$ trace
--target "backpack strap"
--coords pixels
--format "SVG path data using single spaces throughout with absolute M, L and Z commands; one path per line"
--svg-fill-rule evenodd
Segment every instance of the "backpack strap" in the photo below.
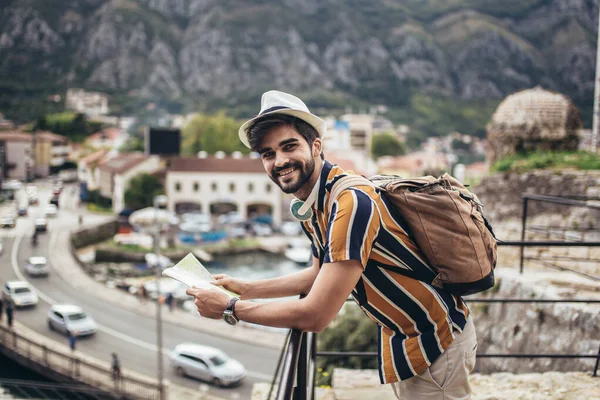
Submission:
M 355 175 L 349 175 L 339 179 L 333 186 L 331 190 L 330 195 L 328 199 L 327 208 L 329 215 L 333 206 L 333 205 L 341 193 L 345 190 L 351 187 L 358 186 L 371 186 L 377 188 L 381 187 L 372 182 L 368 179 L 361 176 Z

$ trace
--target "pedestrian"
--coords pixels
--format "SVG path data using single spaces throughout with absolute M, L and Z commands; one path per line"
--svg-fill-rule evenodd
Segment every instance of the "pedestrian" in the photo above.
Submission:
M 379 352 L 378 359 L 380 380 L 384 384 L 391 384 L 397 399 L 469 399 L 471 392 L 468 377 L 475 365 L 476 334 L 469 310 L 461 297 L 437 288 L 431 284 L 436 275 L 424 256 L 404 227 L 404 221 L 390 211 L 391 206 L 378 189 L 368 185 L 354 186 L 343 191 L 330 207 L 328 203 L 333 183 L 341 177 L 354 174 L 324 160 L 322 139 L 326 126 L 324 121 L 310 112 L 304 103 L 296 97 L 279 91 L 263 93 L 260 115 L 243 124 L 239 131 L 241 142 L 259 154 L 267 175 L 284 193 L 293 194 L 297 200 L 292 203 L 292 214 L 301 221 L 303 229 L 312 244 L 313 266 L 290 275 L 257 281 L 244 281 L 217 274 L 213 283 L 238 294 L 241 298 L 231 298 L 218 291 L 194 288 L 187 289 L 186 293 L 195 297 L 195 304 L 201 316 L 215 319 L 222 318 L 233 326 L 240 320 L 263 325 L 317 332 L 324 329 L 338 313 L 350 294 L 378 328 Z M 294 296 L 305 294 L 303 299 L 259 303 L 246 301 L 250 299 Z
M 174 297 L 172 293 L 170 292 L 169 292 L 166 297 L 165 301 L 168 306 L 170 312 L 174 311 L 173 310 L 174 304 Z
M 13 324 L 13 320 L 14 306 L 12 299 L 8 298 L 6 302 L 5 309 L 6 307 L 6 312 L 8 327 L 12 329 Z
M 75 331 L 69 331 L 69 346 L 72 352 L 76 351 L 77 333 L 79 332 Z
M 120 361 L 117 354 L 114 351 L 112 354 L 112 375 L 113 381 L 117 382 L 121 378 Z
M 83 216 L 81 215 L 79 215 L 78 220 L 79 225 L 81 226 L 83 223 Z
M 144 285 L 142 284 L 140 284 L 138 290 L 139 290 L 139 294 L 140 300 L 142 303 L 146 303 L 147 299 L 147 291 Z

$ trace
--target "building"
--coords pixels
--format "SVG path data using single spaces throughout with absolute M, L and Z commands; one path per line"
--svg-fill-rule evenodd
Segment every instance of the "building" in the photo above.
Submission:
M 90 92 L 83 89 L 77 89 L 68 89 L 66 96 L 66 108 L 75 112 L 85 114 L 89 117 L 108 114 L 109 110 L 108 105 L 108 97 L 106 94 L 98 92 Z
M 112 200 L 112 206 L 113 212 L 117 213 L 121 211 L 125 208 L 124 197 L 125 192 L 131 179 L 140 174 L 146 173 L 151 174 L 162 168 L 162 162 L 158 156 L 149 156 L 139 153 L 127 153 L 116 156 L 98 166 L 98 187 L 101 195 Z
M 108 148 L 113 149 L 117 149 L 121 147 L 125 142 L 127 138 L 127 134 L 123 132 L 121 128 L 108 128 L 98 132 L 97 132 L 88 136 L 85 141 L 88 145 L 95 149 Z
M 99 172 L 98 167 L 110 158 L 109 150 L 105 149 L 101 149 L 85 156 L 78 161 L 78 179 L 80 183 L 85 183 L 88 190 L 97 190 L 99 186 Z
M 2 172 L 2 178 L 11 179 L 15 179 L 23 181 L 28 181 L 34 179 L 34 173 L 33 144 L 31 135 L 23 132 L 13 131 L 0 131 L 0 168 Z
M 539 151 L 574 151 L 578 149 L 580 131 L 583 127 L 577 108 L 567 96 L 554 92 L 535 87 L 512 94 L 502 101 L 493 115 L 490 123 L 486 126 L 489 149 L 488 158 L 492 164 L 507 156 L 517 153 Z
M 373 133 L 373 128 L 374 116 L 366 114 L 346 114 L 341 117 L 341 120 L 347 122 L 350 132 L 350 144 L 351 148 L 359 151 L 363 151 L 367 154 L 371 154 L 371 140 Z
M 389 156 L 381 157 L 378 161 L 378 165 L 379 173 L 390 175 L 398 175 L 404 177 L 411 177 L 427 175 L 440 175 L 444 172 L 450 172 L 451 164 L 447 154 L 436 152 L 427 152 L 421 151 L 407 154 L 403 156 L 393 157 Z
M 237 211 L 245 219 L 258 215 L 268 214 L 272 217 L 274 224 L 279 225 L 282 220 L 282 192 L 271 180 L 266 173 L 260 159 L 236 155 L 235 157 L 207 157 L 203 158 L 183 157 L 173 158 L 167 171 L 165 188 L 168 198 L 168 208 L 178 213 L 195 210 L 209 213 L 216 215 L 231 211 Z
M 55 169 L 59 167 L 69 160 L 71 151 L 70 142 L 68 138 L 64 136 L 45 131 L 35 132 L 32 136 L 34 144 L 35 158 L 35 175 L 38 177 L 46 177 L 53 173 Z

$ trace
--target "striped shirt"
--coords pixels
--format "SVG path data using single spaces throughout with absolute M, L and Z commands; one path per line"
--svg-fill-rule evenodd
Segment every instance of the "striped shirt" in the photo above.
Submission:
M 313 219 L 302 223 L 303 230 L 312 242 L 313 255 L 319 259 L 320 264 L 350 260 L 356 260 L 361 263 L 364 270 L 352 293 L 354 299 L 369 318 L 379 325 L 378 358 L 381 383 L 390 383 L 411 378 L 427 369 L 449 346 L 457 333 L 462 332 L 470 311 L 461 298 L 427 284 L 436 276 L 418 248 L 410 238 L 405 224 L 397 214 L 392 215 L 388 201 L 381 195 L 379 190 L 369 186 L 357 186 L 343 191 L 328 214 L 327 203 L 332 186 L 339 177 L 353 174 L 325 161 L 321 174 L 319 193 L 314 209 Z

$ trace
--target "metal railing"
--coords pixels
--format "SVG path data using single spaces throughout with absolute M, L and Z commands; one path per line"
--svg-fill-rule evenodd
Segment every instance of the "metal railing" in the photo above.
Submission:
M 100 364 L 84 360 L 74 355 L 48 348 L 45 344 L 38 343 L 26 337 L 7 327 L 0 325 L 0 351 L 11 357 L 22 357 L 44 368 L 48 368 L 64 377 L 66 381 L 76 382 L 104 390 L 107 396 L 112 396 L 116 398 L 135 399 L 160 399 L 160 389 L 155 381 L 136 379 L 122 372 L 119 380 L 113 380 L 112 370 Z
M 282 352 L 267 399 L 270 400 L 278 374 L 280 378 L 276 396 L 276 400 L 315 400 L 315 383 L 316 357 L 376 357 L 378 352 L 354 352 L 316 351 L 316 334 L 311 332 L 302 332 L 294 329 L 289 332 L 288 338 Z M 600 247 L 600 242 L 548 241 L 526 241 L 525 236 L 527 223 L 528 205 L 529 201 L 539 201 L 571 206 L 585 207 L 600 210 L 600 206 L 586 203 L 589 200 L 600 200 L 600 198 L 592 198 L 581 196 L 566 196 L 564 197 L 526 194 L 522 195 L 523 203 L 521 241 L 499 241 L 498 246 L 520 246 L 520 274 L 524 269 L 524 247 Z M 596 354 L 477 354 L 477 358 L 539 358 L 562 359 L 596 359 L 592 375 L 597 378 L 600 364 L 600 347 Z M 474 303 L 577 303 L 600 304 L 600 299 L 491 299 L 474 298 L 467 301 Z M 600 277 L 596 277 L 565 268 L 557 268 L 577 273 L 599 281 Z
M 522 199 L 521 242 L 498 242 L 498 245 L 513 246 L 520 246 L 520 257 L 519 270 L 523 274 L 525 257 L 525 247 L 596 247 L 600 246 L 600 242 L 566 241 L 526 241 L 527 221 L 530 201 L 535 201 L 561 205 L 580 207 L 596 210 L 600 210 L 600 205 L 590 204 L 589 201 L 600 201 L 599 197 L 575 196 L 555 196 L 528 194 L 523 194 Z M 556 266 L 547 261 L 543 264 L 548 267 L 568 271 L 579 274 L 591 279 L 600 280 L 600 277 L 582 273 L 578 271 Z M 590 228 L 585 231 L 600 230 L 600 228 Z M 541 228 L 540 226 L 535 226 L 535 230 L 539 232 Z M 531 261 L 535 258 L 527 258 Z M 553 230 L 558 227 L 552 227 Z

